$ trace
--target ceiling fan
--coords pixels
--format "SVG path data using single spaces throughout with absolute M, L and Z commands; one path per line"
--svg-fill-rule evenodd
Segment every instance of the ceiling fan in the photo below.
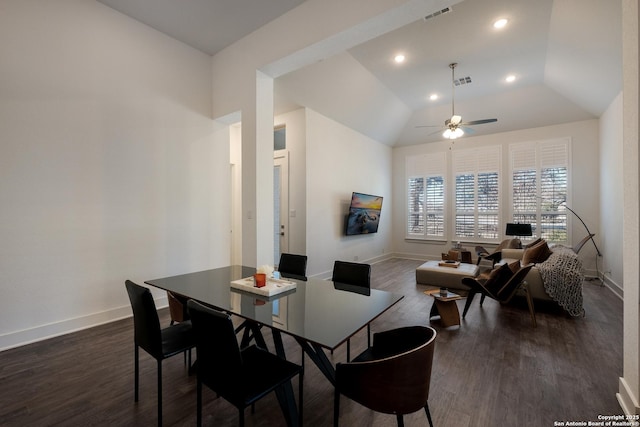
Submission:
M 445 121 L 444 131 L 442 135 L 446 139 L 454 140 L 462 136 L 466 133 L 473 133 L 473 129 L 466 127 L 469 126 L 497 122 L 497 118 L 489 119 L 475 120 L 466 122 L 462 122 L 462 117 L 455 114 L 455 69 L 458 64 L 456 63 L 450 63 L 449 67 L 452 71 L 452 116 Z M 419 128 L 424 127 L 437 127 L 432 125 L 424 125 L 420 126 L 415 126 Z M 433 133 L 441 132 L 439 130 Z

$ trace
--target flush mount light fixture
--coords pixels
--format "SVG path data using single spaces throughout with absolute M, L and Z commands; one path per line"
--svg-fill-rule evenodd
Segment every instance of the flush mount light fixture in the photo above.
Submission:
M 394 61 L 397 63 L 402 63 L 404 62 L 406 58 L 404 54 L 398 54 L 394 57 Z
M 506 82 L 511 83 L 515 81 L 516 80 L 516 76 L 514 75 L 508 75 L 505 79 Z
M 496 20 L 493 25 L 493 27 L 497 29 L 501 29 L 505 27 L 507 25 L 508 21 L 506 18 L 503 18 Z
M 437 100 L 440 97 L 436 94 L 431 94 L 433 95 L 430 95 L 429 99 L 433 101 Z

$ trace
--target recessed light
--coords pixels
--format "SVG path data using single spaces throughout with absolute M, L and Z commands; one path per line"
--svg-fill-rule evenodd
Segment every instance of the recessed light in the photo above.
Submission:
M 516 76 L 514 75 L 508 75 L 505 79 L 505 81 L 510 83 L 515 81 L 516 80 Z
M 433 95 L 430 95 L 429 99 L 433 101 L 437 100 L 440 97 L 436 94 L 431 94 Z
M 508 21 L 507 19 L 503 18 L 501 18 L 494 22 L 493 26 L 497 29 L 501 29 L 505 27 L 507 25 Z
M 404 62 L 406 58 L 404 54 L 398 54 L 394 57 L 394 61 L 397 63 L 402 63 Z

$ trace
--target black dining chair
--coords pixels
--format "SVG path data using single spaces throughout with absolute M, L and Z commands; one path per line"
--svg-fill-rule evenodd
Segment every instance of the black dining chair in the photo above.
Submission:
M 290 278 L 306 281 L 307 279 L 306 275 L 307 257 L 306 255 L 291 254 L 287 253 L 282 253 L 279 262 L 278 267 L 281 277 Z
M 332 280 L 334 283 L 350 285 L 365 290 L 370 290 L 370 284 L 371 266 L 368 264 L 340 261 L 336 260 L 333 267 Z M 371 335 L 370 324 L 367 324 L 367 347 L 371 347 Z M 350 361 L 350 338 L 347 341 L 347 361 Z
M 134 323 L 134 350 L 135 380 L 134 399 L 137 403 L 139 399 L 139 348 L 143 349 L 157 361 L 158 407 L 158 425 L 162 426 L 162 361 L 167 358 L 188 351 L 189 355 L 189 367 L 191 363 L 191 350 L 195 345 L 195 339 L 190 321 L 186 321 L 161 329 L 159 320 L 152 294 L 149 289 L 138 285 L 127 279 L 125 285 L 133 311 Z
M 422 326 L 410 326 L 377 333 L 373 337 L 373 346 L 368 349 L 349 363 L 337 363 L 336 370 L 334 400 L 334 427 L 339 427 L 340 398 L 341 394 L 373 411 L 396 415 L 398 426 L 403 426 L 403 415 L 424 409 L 430 426 L 433 427 L 428 401 L 436 334 L 434 328 Z
M 229 315 L 207 307 L 191 299 L 187 304 L 192 319 L 198 357 L 197 380 L 197 425 L 202 426 L 202 385 L 205 385 L 236 407 L 239 412 L 239 425 L 244 427 L 244 409 L 271 392 L 279 389 L 283 391 L 285 386 L 290 385 L 291 379 L 297 375 L 299 376 L 299 420 L 289 420 L 290 424 L 301 423 L 303 402 L 303 368 L 254 345 L 241 350 L 237 341 L 232 321 Z M 287 404 L 296 407 L 292 395 Z

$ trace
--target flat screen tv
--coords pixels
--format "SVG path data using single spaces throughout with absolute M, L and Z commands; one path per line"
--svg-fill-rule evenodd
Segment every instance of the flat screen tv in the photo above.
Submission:
M 349 211 L 346 222 L 346 235 L 352 235 L 376 233 L 378 229 L 382 205 L 383 197 L 355 192 L 353 192 L 350 204 Z

